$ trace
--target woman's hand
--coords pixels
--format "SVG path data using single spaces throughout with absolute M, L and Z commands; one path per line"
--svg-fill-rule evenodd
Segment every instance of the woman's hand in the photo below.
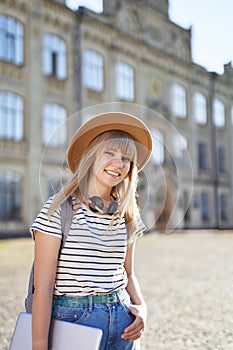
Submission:
M 136 340 L 136 339 L 140 338 L 144 330 L 146 323 L 147 314 L 147 310 L 145 305 L 130 305 L 129 308 L 131 312 L 135 317 L 135 319 L 133 323 L 125 329 L 123 334 L 120 338 L 125 339 L 132 341 Z

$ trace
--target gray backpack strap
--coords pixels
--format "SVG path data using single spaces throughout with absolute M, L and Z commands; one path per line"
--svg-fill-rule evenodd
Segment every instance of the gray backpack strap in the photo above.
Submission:
M 61 205 L 61 224 L 62 238 L 61 247 L 62 249 L 66 241 L 68 234 L 70 230 L 73 215 L 72 198 L 70 195 Z
M 34 290 L 34 262 L 33 262 L 30 274 L 30 277 L 29 282 L 27 295 L 25 301 L 25 308 L 26 312 L 32 313 L 32 306 Z
M 60 252 L 63 247 L 67 238 L 68 232 L 69 234 L 72 219 L 73 215 L 72 202 L 72 197 L 68 197 L 61 205 L 61 226 L 62 238 Z M 25 300 L 25 311 L 31 313 L 32 311 L 32 306 L 34 291 L 34 261 L 31 270 L 28 288 L 28 291 L 27 296 Z

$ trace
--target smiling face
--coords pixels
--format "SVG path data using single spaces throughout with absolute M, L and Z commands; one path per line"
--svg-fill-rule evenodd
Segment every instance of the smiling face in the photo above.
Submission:
M 98 146 L 98 151 L 96 152 L 96 156 L 91 172 L 89 180 L 88 193 L 89 196 L 97 195 L 102 197 L 103 199 L 108 200 L 110 199 L 110 195 L 112 188 L 118 185 L 125 179 L 126 179 L 130 171 L 132 162 L 136 163 L 136 147 L 134 141 L 126 134 L 122 132 L 114 137 L 114 131 L 109 133 L 104 133 L 111 139 L 103 140 Z
M 126 178 L 130 169 L 131 160 L 124 154 L 119 150 L 112 149 L 107 151 L 102 152 L 96 159 L 93 166 L 92 175 L 92 181 L 96 181 L 95 182 L 96 191 L 103 196 L 106 194 L 109 195 L 113 187 L 117 186 L 120 182 Z

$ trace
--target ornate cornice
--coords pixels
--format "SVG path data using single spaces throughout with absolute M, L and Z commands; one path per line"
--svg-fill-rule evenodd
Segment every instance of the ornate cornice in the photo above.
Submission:
M 43 15 L 43 21 L 47 24 L 49 24 L 53 26 L 58 30 L 58 27 L 64 33 L 70 33 L 72 28 L 72 22 L 67 21 L 66 22 L 62 16 L 58 16 L 57 14 L 46 13 L 44 14 Z
M 64 34 L 70 34 L 72 29 L 73 23 L 73 22 L 72 18 L 68 18 L 68 16 L 63 16 L 65 15 L 61 13 L 57 13 L 53 11 L 45 11 L 43 14 L 43 19 L 44 23 L 51 25 L 55 27 L 57 32 L 60 28 L 62 30 Z
M 16 0 L 2 0 L 3 3 L 7 5 L 7 6 L 24 13 L 24 14 L 29 11 L 30 7 L 28 3 L 24 1 Z
M 90 29 L 86 30 L 84 28 L 83 34 L 83 38 L 91 41 L 95 40 L 94 41 L 96 42 L 105 44 L 106 41 L 102 35 L 98 33 L 94 32 Z
M 116 51 L 126 56 L 131 57 L 135 60 L 136 57 L 140 57 L 140 52 L 139 54 L 138 46 L 134 40 L 132 43 L 132 38 L 124 34 L 119 33 L 114 30 L 109 29 L 111 32 L 107 34 L 106 32 L 106 28 L 100 27 L 101 30 L 97 30 L 96 26 L 89 25 L 84 28 L 83 33 L 83 39 L 87 40 L 86 44 L 91 43 L 97 44 L 108 50 L 112 51 Z

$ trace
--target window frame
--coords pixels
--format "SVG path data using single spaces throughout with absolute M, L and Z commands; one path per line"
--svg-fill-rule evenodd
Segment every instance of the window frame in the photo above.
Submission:
M 135 75 L 134 68 L 129 64 L 123 61 L 118 61 L 115 66 L 116 96 L 119 99 L 124 101 L 133 102 L 135 99 Z
M 206 143 L 201 141 L 201 142 L 198 143 L 198 170 L 200 171 L 204 171 L 208 169 L 208 158 L 207 149 L 207 145 Z M 202 151 L 201 149 L 202 147 Z
M 219 199 L 220 203 L 220 217 L 221 221 L 227 221 L 228 219 L 228 214 L 227 207 L 228 209 L 227 200 L 227 195 L 225 194 L 221 194 Z
M 217 161 L 218 167 L 218 171 L 220 174 L 224 174 L 226 171 L 226 150 L 224 146 L 219 146 L 217 150 L 218 154 L 218 163 Z
M 1 172 L 0 175 L 0 222 L 5 222 L 9 221 L 20 222 L 22 221 L 22 209 L 21 205 L 22 201 L 22 176 L 15 172 Z M 5 182 L 4 180 L 5 177 Z
M 14 141 L 19 142 L 24 139 L 24 100 L 21 96 L 10 91 L 0 91 L 0 123 L 1 127 L 0 128 L 0 139 L 5 139 Z M 3 103 L 5 99 L 5 104 Z M 2 109 L 2 114 L 1 112 Z
M 187 153 L 188 147 L 188 142 L 189 142 L 187 137 L 183 135 L 179 134 L 175 136 L 174 150 L 175 154 L 175 158 L 179 166 L 183 166 L 182 167 L 186 166 L 187 162 L 186 151 Z
M 225 110 L 225 106 L 223 102 L 223 101 L 218 98 L 215 98 L 213 101 L 213 122 L 216 128 L 222 129 L 225 128 L 226 121 Z
M 99 93 L 103 91 L 104 89 L 104 61 L 103 57 L 100 53 L 95 50 L 90 49 L 86 49 L 83 53 L 82 58 L 82 76 L 83 86 L 88 89 L 92 90 Z
M 152 132 L 153 141 L 154 145 L 152 154 L 152 158 L 155 164 L 163 164 L 165 160 L 164 139 L 164 134 L 161 130 L 154 128 L 153 127 Z
M 43 63 L 42 68 L 43 66 L 43 73 L 47 76 L 54 77 L 59 80 L 65 80 L 67 77 L 67 45 L 65 40 L 56 34 L 50 33 L 46 33 L 43 37 L 43 49 L 42 53 L 43 57 L 42 56 Z
M 205 95 L 199 91 L 195 91 L 193 95 L 193 111 L 195 120 L 197 124 L 202 125 L 206 125 L 207 123 L 207 99 Z
M 207 193 L 202 192 L 201 195 L 201 217 L 202 221 L 208 221 L 209 219 L 209 197 Z
M 59 192 L 62 188 L 63 187 L 63 183 L 62 179 L 58 178 L 50 178 L 48 182 L 47 191 L 47 196 L 48 198 L 53 196 Z
M 24 26 L 22 22 L 12 16 L 4 15 L 0 15 L 0 59 L 14 64 L 19 66 L 24 63 Z
M 62 148 L 66 146 L 67 142 L 67 109 L 62 105 L 52 102 L 48 102 L 43 105 L 42 122 L 42 144 L 52 148 L 58 147 Z M 60 120 L 56 116 L 60 116 Z
M 182 119 L 186 119 L 187 117 L 187 93 L 186 88 L 182 85 L 178 83 L 174 83 L 172 87 L 172 112 L 175 117 Z

